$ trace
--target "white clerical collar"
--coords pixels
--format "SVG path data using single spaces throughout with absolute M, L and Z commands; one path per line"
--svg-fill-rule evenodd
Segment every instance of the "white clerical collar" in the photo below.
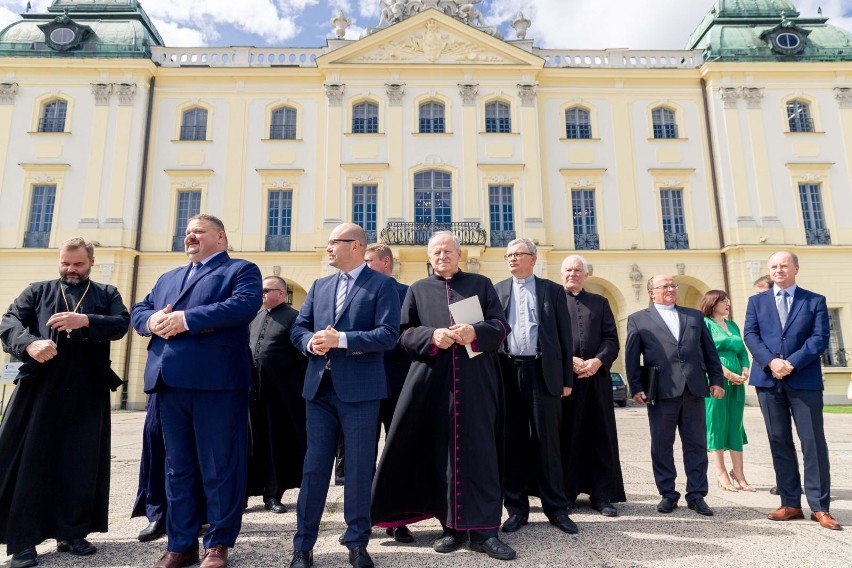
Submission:
M 525 278 L 517 278 L 514 276 L 512 276 L 514 283 L 519 285 L 523 284 L 527 284 L 533 282 L 534 277 L 535 276 L 531 275 Z
M 675 311 L 676 309 L 676 305 L 666 305 L 655 303 L 654 302 L 654 306 L 659 310 L 666 310 Z

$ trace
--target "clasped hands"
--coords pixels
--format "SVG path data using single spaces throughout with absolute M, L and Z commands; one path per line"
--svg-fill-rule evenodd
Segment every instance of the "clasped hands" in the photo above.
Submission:
M 62 331 L 69 331 L 89 326 L 89 317 L 85 314 L 67 311 L 65 312 L 59 312 L 54 314 L 47 320 L 46 325 L 53 330 Z
M 722 369 L 725 371 L 726 378 L 730 384 L 735 385 L 743 385 L 749 378 L 749 372 L 748 368 L 743 368 L 742 374 L 737 374 L 733 372 L 726 369 Z
M 584 360 L 579 357 L 573 357 L 573 372 L 581 379 L 587 378 L 593 376 L 599 370 L 602 365 L 601 359 L 593 358 L 588 360 Z
M 468 324 L 455 324 L 447 328 L 439 328 L 434 331 L 432 335 L 432 343 L 440 349 L 446 349 L 450 347 L 454 344 L 465 345 L 471 345 L 476 339 L 476 332 L 472 325 Z
M 165 308 L 156 312 L 149 317 L 148 324 L 149 330 L 153 334 L 165 339 L 172 337 L 187 330 L 184 320 L 183 311 L 172 311 L 172 307 L 169 303 Z
M 774 378 L 778 380 L 782 380 L 791 374 L 796 369 L 788 360 L 777 358 L 770 361 L 769 366 L 770 369 Z
M 326 355 L 330 349 L 337 348 L 339 345 L 340 332 L 329 325 L 325 328 L 327 329 L 316 332 L 311 339 L 308 346 L 310 351 L 318 355 Z

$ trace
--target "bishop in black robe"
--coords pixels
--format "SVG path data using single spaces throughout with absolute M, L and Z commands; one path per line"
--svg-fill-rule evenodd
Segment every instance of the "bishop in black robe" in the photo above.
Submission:
M 83 279 L 69 286 L 58 279 L 30 284 L 11 305 L 0 322 L 0 335 L 4 350 L 23 362 L 0 431 L 0 542 L 5 543 L 9 554 L 22 552 L 49 538 L 68 541 L 83 538 L 90 532 L 107 532 L 110 470 L 110 390 L 115 390 L 123 383 L 110 367 L 110 342 L 121 338 L 128 332 L 130 316 L 116 287 Z M 71 311 L 79 303 L 77 313 L 88 315 L 89 325 L 69 332 L 50 328 L 46 323 L 54 314 Z M 46 362 L 39 363 L 27 353 L 27 346 L 36 340 L 55 341 L 57 354 Z
M 459 271 L 447 278 L 436 275 L 416 282 L 410 287 L 402 308 L 400 343 L 413 359 L 402 391 L 373 484 L 372 520 L 380 526 L 393 527 L 435 517 L 446 527 L 458 531 L 473 530 L 496 531 L 501 519 L 501 478 L 498 460 L 499 434 L 498 423 L 502 402 L 497 352 L 510 330 L 491 280 L 482 276 Z M 433 342 L 433 333 L 440 328 L 448 328 L 454 323 L 448 305 L 471 296 L 478 299 L 485 320 L 473 325 L 477 336 L 472 348 L 482 354 L 471 359 L 464 345 L 456 344 L 440 350 Z
M 566 495 L 571 502 L 581 493 L 588 493 L 596 509 L 601 502 L 617 503 L 626 501 L 620 462 L 610 374 L 610 368 L 620 352 L 615 318 L 605 297 L 581 289 L 575 294 L 566 292 L 569 311 L 573 325 L 574 356 L 584 360 L 598 358 L 602 364 L 594 374 L 586 378 L 579 378 L 575 375 L 572 395 L 563 399 L 562 444 Z

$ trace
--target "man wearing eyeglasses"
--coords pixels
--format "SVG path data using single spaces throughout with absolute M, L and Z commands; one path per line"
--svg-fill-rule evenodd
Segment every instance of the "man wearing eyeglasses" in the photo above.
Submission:
M 298 312 L 287 303 L 287 285 L 280 276 L 268 276 L 262 281 L 263 307 L 251 324 L 249 345 L 252 353 L 255 383 L 250 403 L 251 441 L 247 495 L 263 495 L 264 509 L 279 514 L 287 511 L 281 500 L 285 490 L 300 487 L 307 444 L 305 401 L 301 396 L 307 359 L 291 342 L 290 333 Z
M 662 498 L 657 507 L 659 513 L 671 513 L 676 506 L 681 494 L 675 489 L 676 473 L 673 451 L 676 431 L 680 433 L 684 466 L 687 478 L 686 497 L 688 508 L 703 516 L 712 516 L 713 512 L 704 499 L 708 490 L 707 471 L 708 465 L 704 398 L 711 396 L 720 400 L 724 395 L 722 369 L 718 354 L 700 311 L 676 305 L 678 286 L 669 275 L 657 275 L 648 280 L 647 289 L 652 305 L 629 316 L 625 358 L 626 369 L 634 401 L 642 406 L 648 403 L 653 473 L 658 491 Z M 646 393 L 641 380 L 643 372 L 657 377 L 656 393 Z M 644 370 L 639 363 L 643 357 Z
M 500 353 L 506 408 L 504 477 L 504 503 L 510 517 L 502 525 L 503 532 L 515 532 L 528 522 L 530 474 L 533 472 L 544 512 L 551 524 L 567 534 L 576 534 L 579 530 L 568 514 L 568 500 L 565 496 L 560 443 L 562 416 L 561 398 L 571 395 L 573 384 L 572 364 L 573 346 L 571 322 L 562 288 L 554 282 L 534 276 L 537 246 L 527 238 L 510 241 L 505 257 L 511 277 L 496 284 L 495 289 L 512 330 Z
M 309 357 L 303 396 L 307 401 L 307 421 L 308 443 L 302 482 L 297 504 L 297 524 L 291 568 L 307 568 L 313 565 L 313 548 L 317 539 L 335 455 L 339 431 L 343 432 L 346 467 L 344 487 L 344 516 L 347 526 L 343 541 L 349 550 L 349 563 L 356 568 L 371 568 L 375 565 L 367 552 L 370 527 L 370 492 L 376 456 L 376 441 L 380 403 L 388 394 L 383 353 L 395 346 L 399 336 L 401 310 L 399 296 L 393 279 L 369 268 L 365 262 L 366 234 L 360 226 L 346 222 L 333 229 L 326 249 L 330 266 L 337 268 L 339 272 L 315 281 L 309 292 L 291 332 L 292 342 Z

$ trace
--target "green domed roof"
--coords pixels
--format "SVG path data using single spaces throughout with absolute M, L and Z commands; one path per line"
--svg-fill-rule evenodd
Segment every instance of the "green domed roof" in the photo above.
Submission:
M 137 0 L 55 0 L 46 14 L 25 13 L 20 20 L 11 24 L 0 32 L 0 56 L 56 57 L 150 57 L 150 46 L 163 45 L 162 39 Z
M 686 49 L 704 49 L 705 60 L 746 61 L 852 61 L 852 32 L 827 24 L 828 19 L 821 16 L 814 18 L 801 18 L 794 4 L 787 0 L 717 0 L 715 5 L 692 34 L 687 43 Z

